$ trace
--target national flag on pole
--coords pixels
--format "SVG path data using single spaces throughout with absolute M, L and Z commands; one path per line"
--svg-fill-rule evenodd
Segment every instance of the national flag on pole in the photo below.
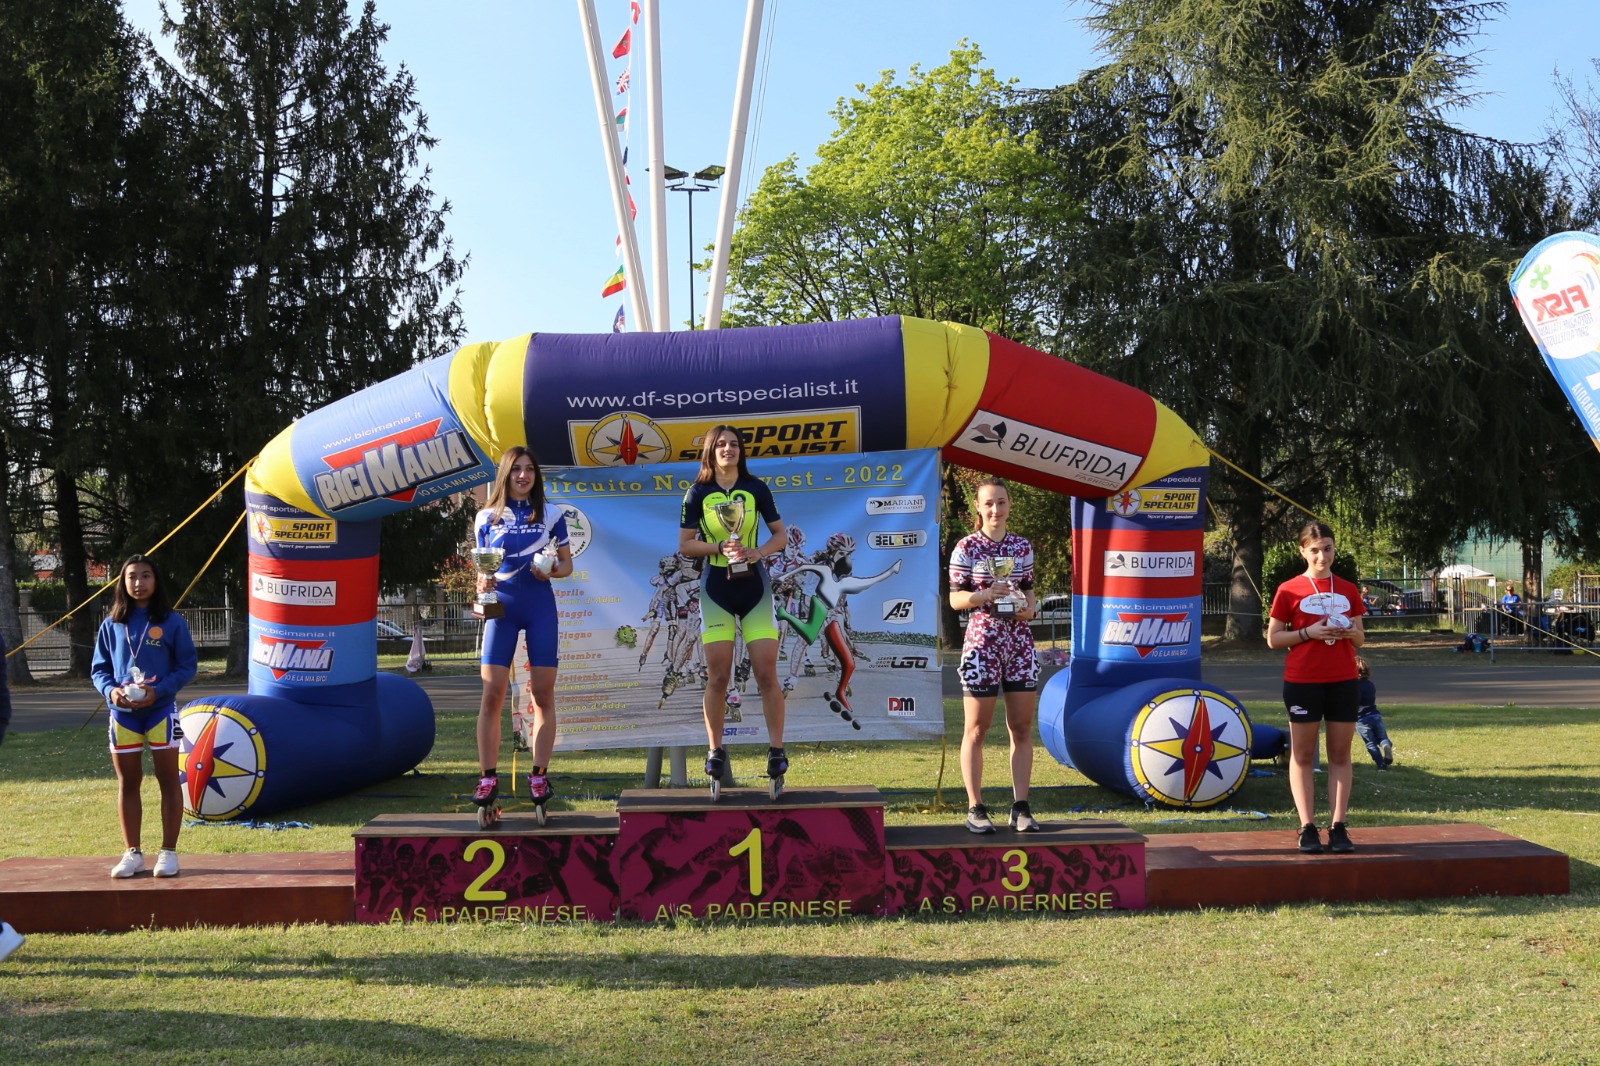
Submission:
M 628 204 L 630 212 L 630 218 L 636 220 L 637 216 L 637 209 L 633 198 L 630 191 L 628 194 Z
M 622 291 L 625 286 L 624 271 L 620 265 L 615 272 L 607 281 L 602 290 L 601 297 L 608 297 Z
M 616 93 L 620 95 L 626 93 L 630 87 L 631 77 L 631 70 L 624 70 L 618 77 L 616 83 Z
M 631 28 L 626 30 L 615 46 L 612 52 L 613 58 L 620 58 L 631 53 Z
M 621 333 L 625 332 L 625 306 L 619 306 L 613 321 L 612 328 L 612 333 Z
M 640 5 L 638 0 L 630 0 L 631 14 L 631 20 L 633 24 L 637 24 L 640 17 Z
M 614 119 L 614 126 L 619 129 L 625 127 L 627 120 L 628 108 L 624 107 L 616 115 Z

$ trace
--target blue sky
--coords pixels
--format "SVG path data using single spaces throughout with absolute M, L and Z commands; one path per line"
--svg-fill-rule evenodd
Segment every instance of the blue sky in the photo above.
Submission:
M 386 55 L 392 67 L 404 63 L 416 79 L 418 97 L 439 144 L 429 156 L 432 189 L 452 205 L 448 225 L 458 251 L 473 256 L 462 290 L 468 341 L 500 340 L 526 332 L 606 332 L 622 297 L 600 298 L 600 288 L 619 263 L 612 248 L 616 233 L 576 0 L 377 0 L 378 17 L 391 26 Z M 805 164 L 836 127 L 829 113 L 839 100 L 887 70 L 938 66 L 963 37 L 978 45 L 997 75 L 1026 87 L 1058 86 L 1103 61 L 1079 21 L 1087 9 L 1068 0 L 768 0 L 743 190 L 748 195 L 765 167 L 793 153 Z M 1510 139 L 1537 139 L 1552 118 L 1555 69 L 1579 80 L 1592 75 L 1593 36 L 1572 23 L 1573 4 L 1551 0 L 1510 0 L 1506 13 L 1478 41 L 1480 102 L 1456 118 L 1463 128 Z M 744 0 L 663 0 L 664 154 L 667 164 L 691 171 L 725 160 L 745 8 Z M 667 193 L 673 329 L 688 318 L 687 196 Z M 638 120 L 632 125 L 630 154 L 642 255 L 649 261 L 649 203 L 645 184 L 646 130 Z M 628 0 L 595 0 L 607 50 L 627 26 Z M 708 244 L 714 232 L 719 193 L 694 196 L 696 246 Z M 124 0 L 134 25 L 155 35 L 157 0 Z M 630 113 L 643 112 L 643 61 L 636 50 Z M 704 313 L 706 278 L 696 279 L 695 307 Z M 625 63 L 607 60 L 612 79 Z

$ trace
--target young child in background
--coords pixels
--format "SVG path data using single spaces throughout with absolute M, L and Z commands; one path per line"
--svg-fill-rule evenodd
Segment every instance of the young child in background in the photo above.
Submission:
M 1358 673 L 1359 705 L 1356 729 L 1379 770 L 1386 771 L 1393 762 L 1393 748 L 1382 717 L 1376 705 L 1376 692 L 1374 683 L 1370 680 L 1370 669 L 1364 658 L 1358 656 L 1356 660 Z

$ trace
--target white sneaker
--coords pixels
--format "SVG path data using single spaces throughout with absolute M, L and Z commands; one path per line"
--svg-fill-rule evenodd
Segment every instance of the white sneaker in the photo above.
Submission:
M 110 870 L 110 876 L 119 879 L 131 878 L 146 869 L 144 857 L 141 851 L 137 848 L 129 848 L 120 859 Z
M 174 877 L 179 874 L 178 853 L 173 849 L 164 848 L 159 850 L 153 869 L 154 876 L 158 878 Z
M 0 962 L 5 959 L 24 943 L 25 938 L 6 922 L 0 922 Z

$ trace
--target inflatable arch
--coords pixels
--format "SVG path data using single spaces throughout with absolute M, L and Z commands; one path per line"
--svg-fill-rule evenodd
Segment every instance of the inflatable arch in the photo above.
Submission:
M 1199 679 L 1200 563 L 1206 451 L 1182 419 L 1140 391 L 975 328 L 900 317 L 864 321 L 703 332 L 584 335 L 535 334 L 465 347 L 305 416 L 270 441 L 252 470 L 248 490 L 250 694 L 197 700 L 183 708 L 185 790 L 189 812 L 211 820 L 262 814 L 352 791 L 405 772 L 426 757 L 435 736 L 431 703 L 415 682 L 376 670 L 377 544 L 380 519 L 492 480 L 496 458 L 510 445 L 529 444 L 546 466 L 636 465 L 698 457 L 701 435 L 718 421 L 739 424 L 757 457 L 939 448 L 945 460 L 1075 497 L 1074 661 L 1044 688 L 1040 730 L 1049 752 L 1099 782 L 1157 803 L 1200 807 L 1226 799 L 1244 779 L 1251 733 L 1243 707 Z

